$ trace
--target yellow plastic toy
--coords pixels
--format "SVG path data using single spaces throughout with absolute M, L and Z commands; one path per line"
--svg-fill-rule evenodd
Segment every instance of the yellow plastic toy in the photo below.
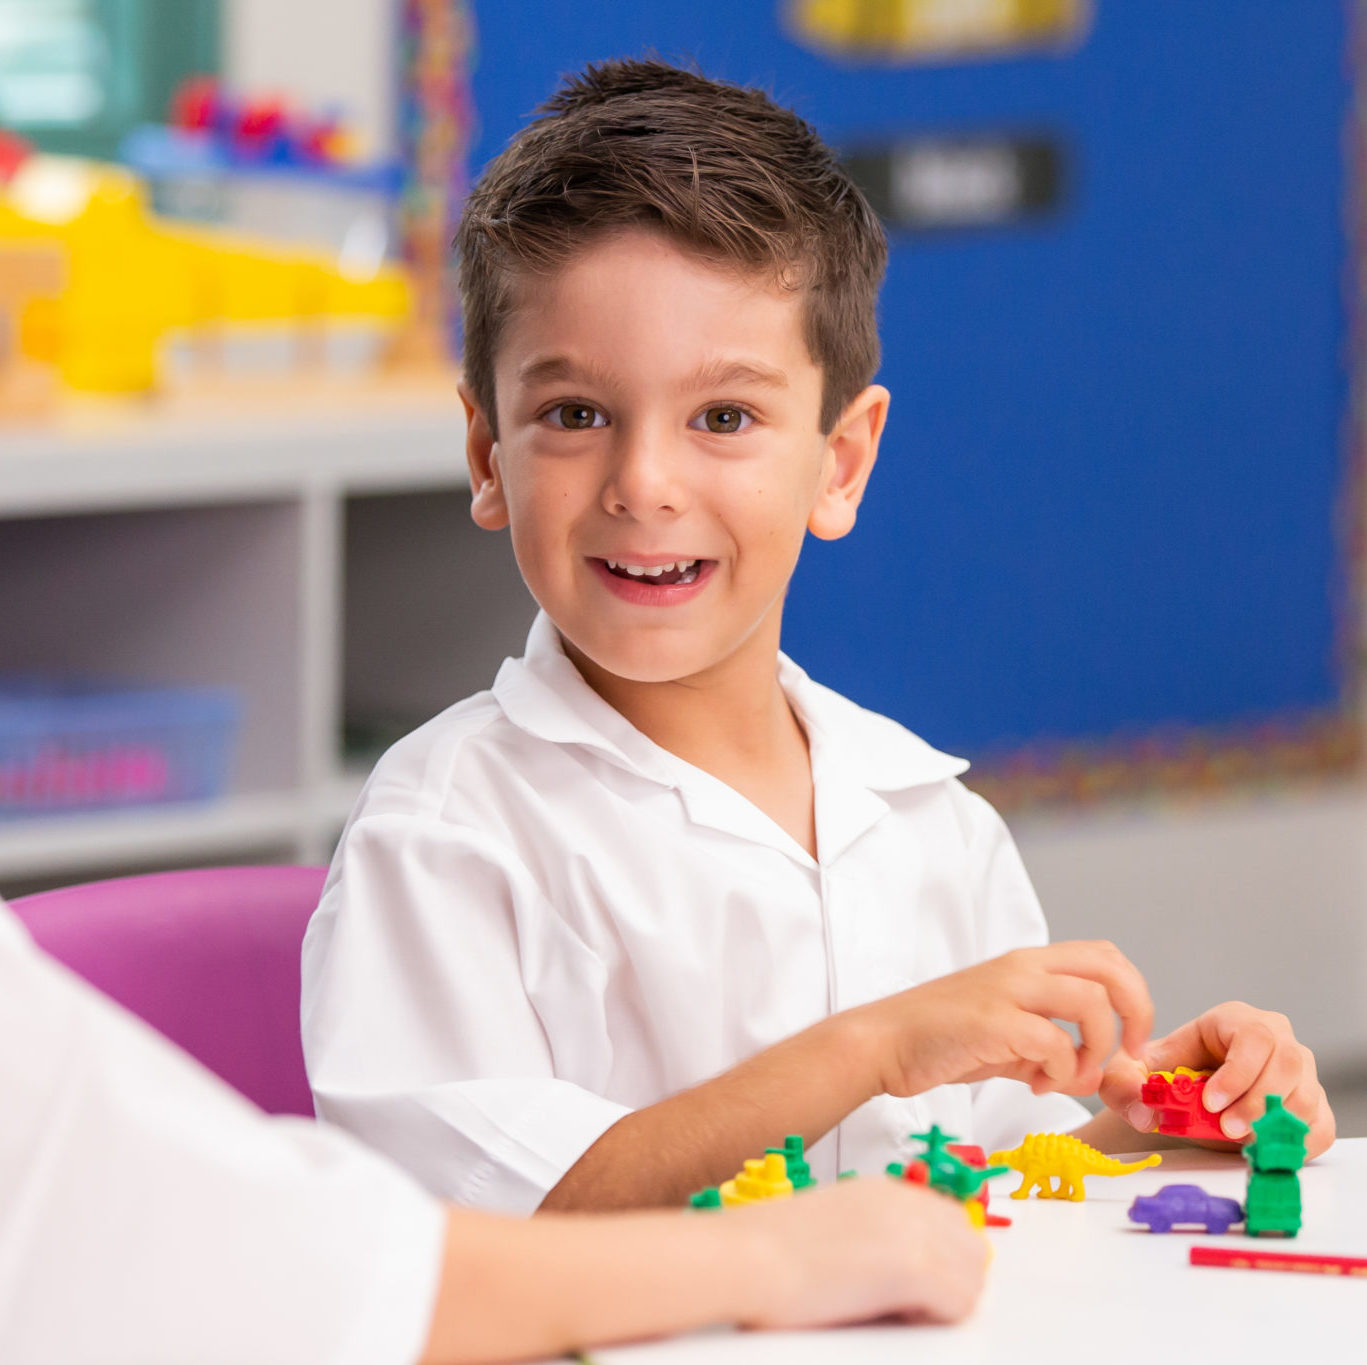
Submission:
M 788 1177 L 786 1158 L 780 1153 L 770 1151 L 762 1158 L 746 1159 L 743 1170 L 719 1187 L 722 1207 L 730 1207 L 792 1196 L 793 1186 Z
M 325 252 L 286 248 L 215 230 L 166 222 L 150 214 L 142 182 L 128 170 L 102 163 L 35 155 L 21 163 L 6 186 L 0 184 L 0 248 L 58 247 L 64 256 L 65 285 L 59 297 L 29 299 L 18 317 L 18 350 L 27 359 L 55 366 L 68 389 L 96 393 L 139 393 L 157 386 L 162 344 L 177 331 L 203 341 L 206 354 L 235 329 L 273 327 L 308 337 L 323 329 L 358 324 L 395 330 L 411 311 L 411 289 L 402 268 L 385 263 L 363 278 L 347 276 Z
M 1088 1175 L 1118 1176 L 1161 1164 L 1161 1156 L 1155 1153 L 1133 1163 L 1123 1163 L 1105 1155 L 1070 1134 L 1030 1134 L 1016 1148 L 992 1153 L 989 1160 L 991 1165 L 1007 1165 L 1023 1174 L 1022 1184 L 1010 1195 L 1014 1199 L 1024 1199 L 1037 1187 L 1039 1198 L 1057 1198 L 1079 1201 L 1085 1200 L 1084 1177 Z
M 35 416 L 49 411 L 55 397 L 51 369 L 35 362 L 21 353 L 18 343 L 19 321 L 35 301 L 58 295 L 64 283 L 64 263 L 61 253 L 54 248 L 37 245 L 10 246 L 0 241 L 0 416 Z

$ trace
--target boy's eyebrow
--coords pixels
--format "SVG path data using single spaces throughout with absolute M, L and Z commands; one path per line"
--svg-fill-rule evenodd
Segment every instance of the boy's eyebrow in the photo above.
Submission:
M 576 363 L 562 355 L 551 355 L 529 361 L 518 369 L 518 378 L 521 383 L 530 385 L 567 380 L 582 377 L 601 383 L 607 378 L 592 367 Z
M 686 381 L 684 387 L 689 390 L 700 389 L 720 389 L 735 384 L 781 389 L 789 387 L 786 374 L 781 370 L 754 360 L 728 360 L 722 359 L 703 365 Z
M 701 365 L 680 387 L 687 391 L 724 388 L 732 384 L 784 389 L 788 387 L 787 375 L 781 370 L 756 360 L 720 359 Z M 581 377 L 606 385 L 610 377 L 562 355 L 551 355 L 529 361 L 519 369 L 518 378 L 521 383 L 529 385 L 568 380 Z

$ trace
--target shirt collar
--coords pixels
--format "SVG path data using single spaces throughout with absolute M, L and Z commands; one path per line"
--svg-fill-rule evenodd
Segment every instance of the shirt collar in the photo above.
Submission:
M 851 778 L 874 791 L 895 791 L 939 782 L 958 776 L 969 768 L 968 761 L 938 750 L 894 720 L 867 709 L 811 679 L 802 668 L 780 652 L 779 659 L 779 682 L 807 732 L 812 751 L 821 750 L 824 761 L 843 768 Z
M 617 763 L 667 785 L 675 785 L 673 778 L 667 775 L 664 752 L 589 687 L 565 653 L 558 631 L 544 611 L 538 612 L 529 633 L 523 658 L 505 660 L 495 678 L 492 693 L 511 722 L 526 732 L 551 743 L 584 745 L 598 750 Z
M 493 694 L 510 721 L 524 731 L 552 743 L 588 745 L 619 766 L 681 792 L 692 820 L 728 830 L 748 811 L 773 830 L 763 841 L 776 843 L 775 836 L 801 854 L 797 845 L 739 795 L 652 742 L 590 688 L 564 652 L 558 631 L 543 611 L 531 626 L 524 657 L 504 661 L 494 682 Z M 893 720 L 870 711 L 810 679 L 800 667 L 780 653 L 778 662 L 780 684 L 807 732 L 818 789 L 818 839 L 823 861 L 831 861 L 888 809 L 875 793 L 897 791 L 948 780 L 967 770 L 967 762 L 937 750 Z M 746 835 L 762 837 L 755 820 L 746 818 Z

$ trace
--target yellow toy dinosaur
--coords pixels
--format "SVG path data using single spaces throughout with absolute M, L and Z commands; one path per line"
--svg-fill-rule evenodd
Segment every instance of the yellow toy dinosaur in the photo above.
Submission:
M 1122 1163 L 1101 1153 L 1072 1135 L 1060 1134 L 1030 1134 L 1015 1149 L 993 1152 L 989 1160 L 992 1165 L 1007 1165 L 1023 1174 L 1022 1184 L 1010 1195 L 1014 1199 L 1025 1199 L 1036 1186 L 1039 1198 L 1062 1198 L 1074 1201 L 1085 1199 L 1084 1176 L 1089 1175 L 1117 1176 L 1159 1164 L 1163 1158 L 1155 1153 L 1134 1163 Z M 1057 1178 L 1057 1187 L 1050 1187 L 1053 1178 Z

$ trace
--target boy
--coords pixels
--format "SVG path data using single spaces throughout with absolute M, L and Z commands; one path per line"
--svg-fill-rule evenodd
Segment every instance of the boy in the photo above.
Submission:
M 966 765 L 813 683 L 778 651 L 783 598 L 806 532 L 827 540 L 850 532 L 876 455 L 890 396 L 878 385 L 874 308 L 887 248 L 870 208 L 809 127 L 761 95 L 651 62 L 608 62 L 571 81 L 483 175 L 459 229 L 473 517 L 482 527 L 510 530 L 521 573 L 542 609 L 522 660 L 506 661 L 491 690 L 450 708 L 382 759 L 350 821 L 305 947 L 304 1044 L 320 1113 L 353 1128 L 456 1201 L 518 1211 L 673 1204 L 793 1131 L 813 1142 L 813 1171 L 880 1170 L 909 1133 L 932 1122 L 992 1149 L 1033 1130 L 1072 1129 L 1109 1150 L 1144 1146 L 1139 1087 L 1146 1066 L 1218 1064 L 1226 1135 L 1239 1139 L 1270 1089 L 1313 1123 L 1312 1150 L 1332 1142 L 1333 1123 L 1309 1057 L 1280 1017 L 1228 1004 L 1151 1046 L 1149 994 L 1135 969 L 1109 944 L 1045 944 L 1044 920 L 1001 820 L 955 780 Z M 1109 1110 L 1094 1121 L 1070 1098 L 1100 1088 Z

